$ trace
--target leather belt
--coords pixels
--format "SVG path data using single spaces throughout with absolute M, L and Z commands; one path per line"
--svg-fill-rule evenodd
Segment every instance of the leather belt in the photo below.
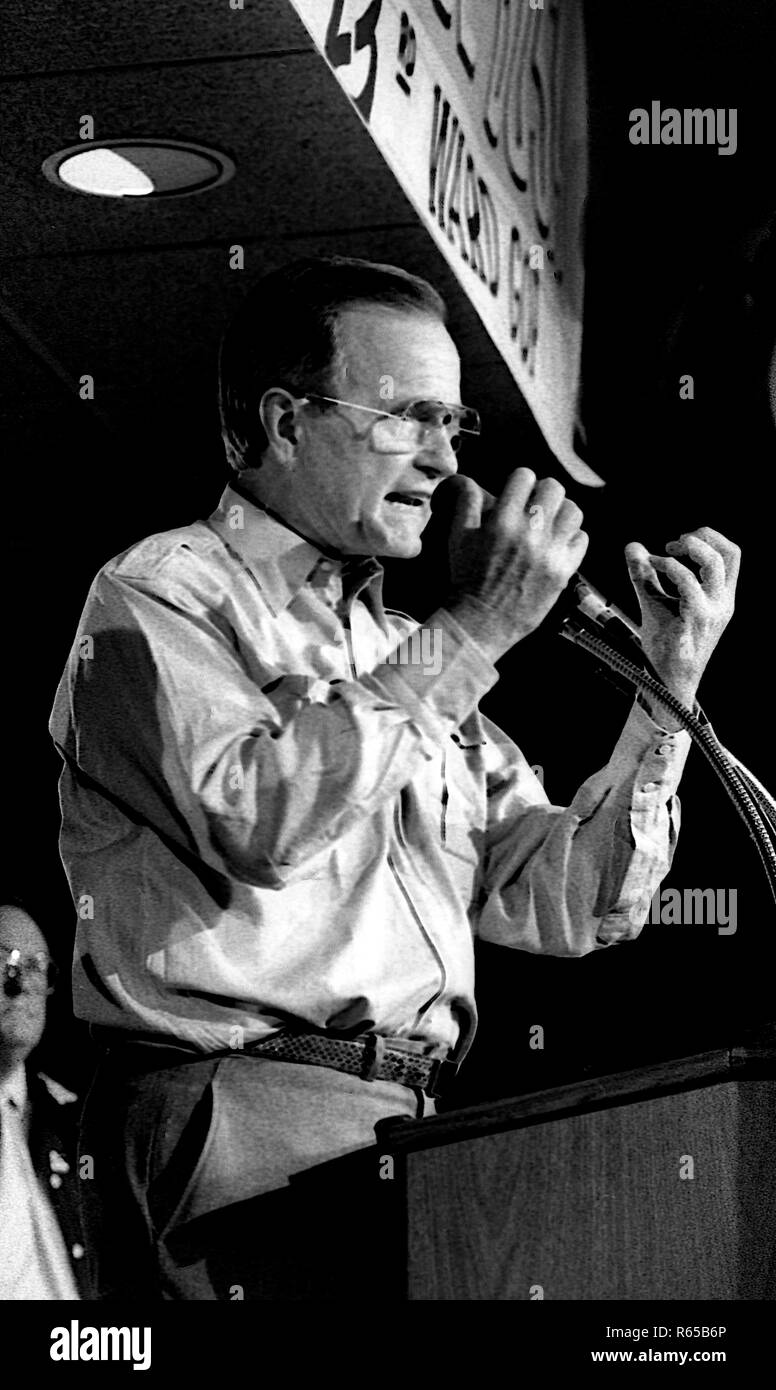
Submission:
M 96 1043 L 105 1047 L 115 1063 L 124 1064 L 131 1072 L 163 1069 L 191 1062 L 231 1056 L 255 1056 L 273 1060 L 327 1067 L 353 1075 L 367 1081 L 386 1080 L 422 1090 L 430 1097 L 441 1096 L 457 1072 L 457 1065 L 444 1059 L 435 1059 L 401 1048 L 401 1040 L 388 1039 L 379 1034 L 367 1033 L 353 1039 L 343 1039 L 317 1033 L 300 1033 L 284 1029 L 239 1049 L 233 1048 L 207 1053 L 190 1044 L 158 1034 L 135 1034 L 93 1025 L 91 1031 Z
M 443 1059 L 436 1059 L 403 1050 L 381 1035 L 372 1033 L 350 1040 L 340 1039 L 322 1034 L 295 1033 L 282 1031 L 245 1048 L 246 1052 L 272 1059 L 327 1067 L 357 1076 L 366 1081 L 387 1080 L 423 1090 L 428 1096 L 438 1096 L 457 1070 L 456 1065 Z

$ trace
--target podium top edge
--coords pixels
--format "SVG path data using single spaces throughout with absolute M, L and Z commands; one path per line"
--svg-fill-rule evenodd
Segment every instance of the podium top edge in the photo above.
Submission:
M 663 1061 L 627 1071 L 592 1077 L 565 1085 L 445 1112 L 417 1121 L 400 1118 L 381 1121 L 376 1128 L 379 1143 L 384 1150 L 403 1153 L 548 1121 L 553 1119 L 722 1083 L 735 1083 L 749 1079 L 776 1078 L 776 1034 L 769 1030 L 763 1037 L 726 1048 Z

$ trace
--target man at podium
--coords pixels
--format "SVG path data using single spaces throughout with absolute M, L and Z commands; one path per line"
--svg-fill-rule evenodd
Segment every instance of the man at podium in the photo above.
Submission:
M 689 736 L 635 703 L 605 768 L 588 778 L 567 808 L 552 806 L 518 748 L 477 709 L 498 678 L 495 662 L 544 620 L 585 555 L 582 515 L 558 481 L 517 467 L 495 505 L 459 469 L 459 447 L 480 430 L 477 412 L 461 402 L 459 358 L 436 290 L 397 268 L 337 257 L 296 263 L 265 278 L 246 299 L 222 341 L 219 401 L 231 480 L 211 517 L 141 541 L 104 567 L 93 583 L 52 716 L 51 731 L 61 755 L 62 854 L 78 913 L 74 990 L 76 1014 L 90 1022 L 101 1056 L 85 1112 L 82 1151 L 94 1157 L 94 1183 L 83 1183 L 96 1297 L 161 1298 L 272 1297 L 276 1247 L 266 1229 L 215 1257 L 220 1219 L 247 1199 L 283 1193 L 290 1175 L 373 1142 L 376 1121 L 391 1115 L 421 1116 L 470 1045 L 475 1026 L 473 936 L 532 952 L 579 956 L 636 936 L 671 860 L 678 827 L 677 789 Z M 739 552 L 705 527 L 674 542 L 662 558 L 632 544 L 626 558 L 642 609 L 644 650 L 667 685 L 688 705 L 732 609 Z M 417 556 L 439 486 L 455 493 L 448 598 L 422 626 L 383 607 L 379 557 Z

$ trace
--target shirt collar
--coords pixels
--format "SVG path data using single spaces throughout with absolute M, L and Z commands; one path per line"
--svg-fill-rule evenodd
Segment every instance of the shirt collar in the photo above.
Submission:
M 226 488 L 216 509 L 209 519 L 209 524 L 218 534 L 232 553 L 236 553 L 257 581 L 275 616 L 283 611 L 319 567 L 340 572 L 344 598 L 357 593 L 372 581 L 382 579 L 383 568 L 375 558 L 358 556 L 345 558 L 327 553 L 292 529 L 281 517 L 256 503 L 231 483 Z
M 0 1103 L 10 1099 L 20 1112 L 24 1113 L 27 1100 L 27 1083 L 24 1063 L 20 1062 L 14 1069 L 0 1084 Z

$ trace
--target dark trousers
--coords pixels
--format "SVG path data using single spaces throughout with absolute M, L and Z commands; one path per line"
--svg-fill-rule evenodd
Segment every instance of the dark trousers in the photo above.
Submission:
M 79 1157 L 82 1176 L 80 1187 L 92 1297 L 115 1300 L 259 1300 L 313 1298 L 328 1256 L 311 1234 L 310 1211 L 287 1183 L 290 1176 L 375 1143 L 374 1124 L 393 1115 L 415 1118 L 434 1109 L 422 1093 L 391 1082 L 367 1082 L 331 1069 L 264 1060 L 240 1053 L 149 1068 L 144 1048 L 110 1048 L 98 1068 L 84 1108 Z

